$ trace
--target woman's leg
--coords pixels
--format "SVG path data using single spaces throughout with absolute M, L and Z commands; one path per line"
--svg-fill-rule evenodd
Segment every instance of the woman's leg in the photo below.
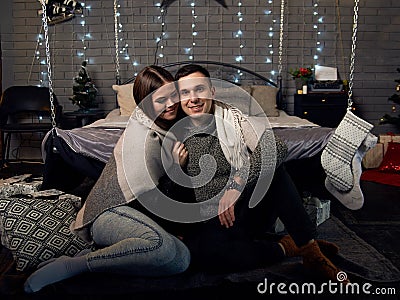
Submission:
M 185 271 L 189 265 L 190 257 L 189 250 L 180 240 L 166 232 L 149 218 L 132 208 L 125 206 L 108 210 L 99 216 L 93 224 L 92 229 L 93 238 L 97 245 L 102 248 L 92 252 L 86 253 L 81 256 L 72 257 L 62 256 L 44 265 L 32 274 L 25 283 L 24 287 L 26 292 L 36 292 L 45 286 L 89 271 L 96 272 L 110 272 L 144 276 L 163 276 L 176 274 Z
M 109 210 L 98 217 L 92 226 L 92 237 L 99 249 L 87 255 L 88 266 L 91 271 L 96 272 L 110 272 L 123 273 L 132 275 L 151 276 L 160 276 L 176 274 L 185 271 L 189 264 L 190 258 L 190 253 L 186 246 L 178 239 L 161 228 L 157 223 L 138 211 L 128 206 L 122 206 Z

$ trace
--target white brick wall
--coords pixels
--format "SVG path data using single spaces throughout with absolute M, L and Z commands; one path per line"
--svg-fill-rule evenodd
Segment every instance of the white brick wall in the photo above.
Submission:
M 355 100 L 363 117 L 376 124 L 382 115 L 391 112 L 392 103 L 386 100 L 394 92 L 395 81 L 400 75 L 395 69 L 400 66 L 400 32 L 400 2 L 393 0 L 382 1 L 361 0 L 354 91 Z M 289 1 L 285 18 L 283 69 L 284 90 L 289 112 L 293 111 L 294 82 L 287 73 L 288 69 L 299 66 L 309 66 L 314 64 L 316 32 L 313 28 L 316 19 L 313 15 L 313 2 L 319 2 L 318 11 L 325 21 L 318 26 L 321 32 L 319 38 L 324 49 L 319 55 L 318 64 L 337 67 L 342 78 L 348 78 L 353 6 L 353 1 L 341 0 L 339 12 L 334 5 L 338 1 L 318 0 Z M 44 67 L 34 63 L 31 69 L 37 36 L 41 28 L 41 18 L 36 14 L 41 4 L 37 1 L 15 0 L 1 12 L 2 25 L 3 89 L 14 84 L 37 84 Z M 89 70 L 99 90 L 99 101 L 102 108 L 111 111 L 116 100 L 110 86 L 115 82 L 113 0 L 87 0 L 86 5 L 92 8 L 86 15 L 86 32 L 90 32 L 91 38 L 86 41 L 87 47 L 86 56 L 89 61 Z M 194 55 L 195 59 L 205 59 L 236 63 L 235 58 L 239 53 L 239 40 L 233 34 L 240 27 L 237 20 L 238 0 L 226 0 L 229 9 L 224 9 L 215 1 L 196 0 L 196 29 L 198 33 Z M 157 0 L 120 0 L 121 20 L 124 32 L 120 36 L 128 43 L 130 56 L 141 64 L 134 68 L 130 61 L 121 58 L 121 75 L 123 80 L 131 76 L 145 65 L 154 63 L 155 39 L 160 33 L 159 9 L 155 5 Z M 266 0 L 241 0 L 244 20 L 241 26 L 243 33 L 243 66 L 269 76 L 271 69 L 277 70 L 280 0 L 273 0 L 273 16 L 277 21 L 272 42 L 274 46 L 273 66 L 264 63 L 268 50 L 267 46 L 270 41 L 267 30 L 272 24 L 272 18 L 263 12 L 269 7 Z M 82 17 L 78 16 L 72 20 L 49 27 L 55 91 L 66 112 L 77 109 L 68 98 L 72 95 L 73 77 L 77 75 L 82 59 L 76 55 L 83 47 L 79 37 L 83 34 Z M 164 42 L 164 58 L 159 60 L 159 64 L 189 59 L 183 50 L 192 44 L 191 28 L 192 18 L 188 0 L 178 0 L 168 8 L 165 28 L 167 36 Z M 44 59 L 44 47 L 40 51 Z

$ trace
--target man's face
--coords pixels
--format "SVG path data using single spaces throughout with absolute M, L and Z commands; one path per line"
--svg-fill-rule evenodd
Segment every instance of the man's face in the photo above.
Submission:
M 215 88 L 211 87 L 209 79 L 199 72 L 196 72 L 184 77 L 183 77 L 178 80 L 179 91 L 181 99 L 181 107 L 185 114 L 192 117 L 199 116 L 206 113 L 210 113 L 212 106 L 212 100 L 215 93 Z

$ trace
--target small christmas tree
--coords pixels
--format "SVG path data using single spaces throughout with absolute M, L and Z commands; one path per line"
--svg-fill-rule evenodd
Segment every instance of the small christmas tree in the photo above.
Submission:
M 83 60 L 82 65 L 77 77 L 74 78 L 75 83 L 73 86 L 73 95 L 70 99 L 74 105 L 78 105 L 82 110 L 87 110 L 91 108 L 99 107 L 96 102 L 97 90 L 95 86 L 86 69 L 87 62 Z
M 381 118 L 380 123 L 381 124 L 393 124 L 399 127 L 400 129 L 400 114 L 398 117 L 394 117 L 388 114 L 386 114 Z M 396 91 L 393 95 L 388 98 L 388 100 L 393 102 L 398 105 L 400 105 L 400 79 L 396 79 L 395 82 L 397 82 Z M 396 111 L 396 107 L 394 105 L 392 109 L 394 111 Z M 400 72 L 400 68 L 397 68 L 397 71 Z

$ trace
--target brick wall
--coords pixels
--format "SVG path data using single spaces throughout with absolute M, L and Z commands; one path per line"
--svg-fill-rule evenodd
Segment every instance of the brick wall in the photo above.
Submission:
M 236 63 L 235 58 L 241 53 L 244 59 L 241 65 L 276 80 L 270 72 L 278 67 L 280 1 L 252 0 L 241 0 L 243 19 L 241 24 L 243 49 L 239 49 L 240 41 L 234 35 L 239 28 L 238 15 L 238 0 L 226 0 L 229 9 L 224 8 L 215 1 L 196 0 L 195 12 L 197 16 L 194 59 L 203 60 L 213 60 Z M 90 10 L 85 10 L 85 19 L 78 15 L 72 20 L 49 27 L 55 93 L 67 112 L 77 109 L 68 98 L 72 95 L 73 77 L 77 75 L 82 59 L 77 53 L 84 52 L 89 63 L 88 68 L 99 90 L 98 99 L 102 108 L 110 110 L 114 107 L 115 99 L 111 86 L 115 81 L 114 25 L 112 0 L 86 0 L 86 6 L 90 6 Z M 337 67 L 342 79 L 348 78 L 352 28 L 353 0 L 332 1 L 324 0 L 287 1 L 284 30 L 283 73 L 284 92 L 289 112 L 293 111 L 294 82 L 287 72 L 290 68 L 301 66 L 312 66 L 316 63 L 321 65 Z M 395 68 L 400 67 L 399 54 L 400 50 L 400 1 L 361 0 L 354 87 L 354 99 L 361 116 L 376 124 L 382 115 L 391 112 L 392 103 L 386 100 L 395 90 L 395 79 L 400 77 Z M 16 84 L 38 84 L 46 67 L 37 63 L 44 59 L 45 47 L 39 46 L 41 57 L 39 61 L 34 58 L 38 35 L 41 30 L 41 20 L 37 12 L 41 7 L 38 1 L 13 0 L 1 13 L 2 24 L 3 88 Z M 130 59 L 126 60 L 122 54 L 120 59 L 122 80 L 130 77 L 144 66 L 155 62 L 156 38 L 161 33 L 160 9 L 155 4 L 162 1 L 142 0 L 119 1 L 122 27 L 120 46 L 127 43 Z M 190 1 L 178 0 L 168 8 L 165 20 L 165 39 L 161 41 L 163 58 L 157 58 L 160 64 L 189 59 L 184 49 L 192 46 L 192 15 Z M 316 52 L 316 41 L 321 41 L 322 52 Z M 272 44 L 273 55 L 269 54 L 268 44 Z M 271 25 L 274 33 L 273 37 L 268 36 Z M 81 36 L 91 33 L 82 43 Z M 265 63 L 268 56 L 272 59 L 272 63 Z M 323 24 L 317 21 L 318 17 L 323 17 Z M 375 130 L 387 131 L 387 126 Z M 86 21 L 86 27 L 81 25 L 82 20 Z M 313 3 L 319 3 L 318 9 L 314 7 Z M 83 43 L 88 48 L 83 52 Z M 270 9 L 273 14 L 264 13 Z M 313 11 L 318 11 L 319 15 L 315 16 Z M 134 60 L 138 62 L 138 66 L 133 65 Z M 317 29 L 312 26 L 318 24 Z M 339 8 L 334 6 L 339 3 Z

